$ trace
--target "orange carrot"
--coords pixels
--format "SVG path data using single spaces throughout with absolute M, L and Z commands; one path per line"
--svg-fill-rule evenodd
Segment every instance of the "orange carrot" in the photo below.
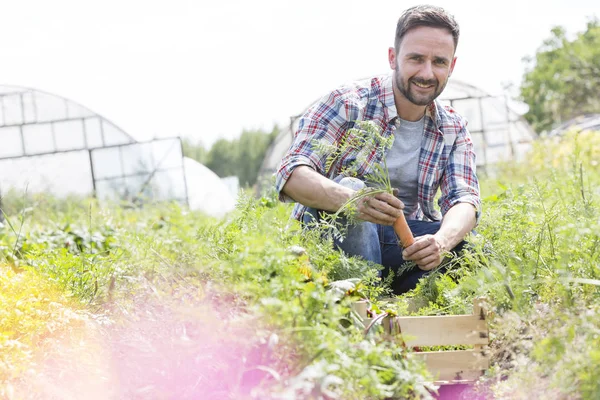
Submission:
M 393 226 L 395 232 L 400 239 L 403 248 L 407 248 L 415 242 L 414 238 L 403 213 L 401 213 L 394 223 Z

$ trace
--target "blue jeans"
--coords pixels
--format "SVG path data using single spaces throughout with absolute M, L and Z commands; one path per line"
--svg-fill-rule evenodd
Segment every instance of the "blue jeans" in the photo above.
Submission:
M 366 260 L 379 264 L 383 266 L 381 277 L 386 278 L 391 271 L 395 272 L 391 287 L 395 294 L 403 294 L 415 288 L 420 278 L 426 275 L 431 271 L 424 271 L 416 267 L 406 270 L 402 268 L 407 261 L 403 259 L 402 254 L 403 249 L 396 234 L 391 226 L 380 225 L 365 221 L 357 224 L 348 226 L 348 231 L 343 241 L 334 240 L 335 246 L 350 256 L 359 256 Z M 422 236 L 428 234 L 434 234 L 439 230 L 441 223 L 415 220 L 407 220 L 414 237 Z M 306 225 L 312 221 L 320 219 L 318 210 L 309 207 L 305 212 L 303 221 Z M 353 178 L 344 178 L 338 183 L 357 190 L 363 183 Z M 460 252 L 467 242 L 463 241 L 450 251 L 455 253 Z M 347 179 L 354 179 L 348 183 Z M 446 271 L 443 266 L 441 271 Z

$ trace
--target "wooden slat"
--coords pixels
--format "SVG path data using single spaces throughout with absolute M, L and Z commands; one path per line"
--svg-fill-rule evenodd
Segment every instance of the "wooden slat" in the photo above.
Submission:
M 408 347 L 421 346 L 468 345 L 483 345 L 488 344 L 488 330 L 487 321 L 479 315 L 458 315 L 454 316 L 409 317 L 394 317 L 392 325 L 393 328 L 392 333 L 396 334 L 401 333 Z M 385 330 L 389 333 L 390 323 L 390 319 L 384 319 L 383 324 Z M 400 327 L 400 332 L 398 332 L 398 323 Z
M 353 309 L 363 320 L 367 318 L 367 311 L 369 307 L 369 302 L 365 300 L 361 301 L 358 301 L 351 304 Z
M 462 350 L 458 351 L 422 352 L 413 352 L 408 356 L 422 359 L 433 376 L 436 381 L 473 381 L 478 379 L 489 366 L 489 356 L 482 351 L 472 350 Z
M 484 307 L 485 302 L 485 298 L 475 298 L 473 301 L 473 315 L 478 316 L 485 321 L 486 317 L 486 311 Z M 484 345 L 480 344 L 477 344 L 473 346 L 473 347 L 475 351 L 480 351 L 482 350 Z M 488 342 L 489 344 L 489 339 Z
M 383 329 L 388 333 L 401 334 L 407 347 L 426 346 L 473 345 L 473 350 L 426 352 L 419 352 L 409 353 L 409 356 L 422 359 L 435 379 L 435 383 L 441 385 L 475 381 L 489 368 L 490 360 L 483 348 L 489 343 L 489 333 L 486 319 L 485 298 L 476 298 L 473 303 L 473 315 L 436 316 L 428 317 L 387 317 L 382 320 Z M 354 311 L 362 317 L 365 328 L 374 320 L 367 317 L 366 302 L 359 304 L 353 304 Z

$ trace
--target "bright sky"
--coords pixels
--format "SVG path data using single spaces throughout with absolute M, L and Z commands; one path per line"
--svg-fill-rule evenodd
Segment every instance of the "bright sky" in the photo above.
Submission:
M 218 1 L 196 0 L 0 0 L 0 83 L 36 88 L 69 98 L 104 116 L 140 140 L 179 135 L 211 145 L 219 137 L 234 138 L 245 128 L 271 129 L 274 123 L 285 124 L 314 100 L 341 83 L 388 71 L 387 50 L 393 43 L 396 21 L 405 8 L 420 3 L 415 1 L 301 0 L 222 0 Z M 518 86 L 524 70 L 522 57 L 534 54 L 553 26 L 562 25 L 571 34 L 584 30 L 590 16 L 600 17 L 600 0 L 529 0 L 477 1 L 455 0 L 430 2 L 444 7 L 455 16 L 461 27 L 457 65 L 453 77 L 479 86 L 494 94 L 499 94 L 503 83 L 511 82 Z

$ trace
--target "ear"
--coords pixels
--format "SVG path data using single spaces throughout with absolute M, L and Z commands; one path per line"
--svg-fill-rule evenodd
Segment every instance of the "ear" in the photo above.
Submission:
M 451 63 L 450 70 L 448 75 L 449 77 L 451 76 L 455 66 L 457 59 L 457 57 L 454 57 Z
M 396 62 L 396 56 L 395 49 L 392 47 L 391 46 L 388 50 L 388 59 L 390 67 L 392 70 L 396 70 L 397 63 Z

